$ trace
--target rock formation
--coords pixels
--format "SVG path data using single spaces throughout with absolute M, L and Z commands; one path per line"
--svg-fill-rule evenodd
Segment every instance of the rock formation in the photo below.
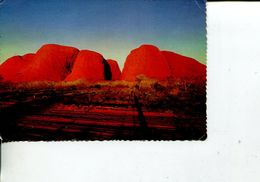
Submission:
M 165 58 L 161 52 L 157 47 L 150 45 L 143 45 L 138 48 L 131 51 L 131 53 L 127 56 L 122 73 L 121 78 L 123 80 L 131 81 L 135 81 L 137 75 L 144 75 L 147 77 L 156 79 L 163 80 L 170 76 L 171 74 L 168 64 Z
M 35 54 L 29 53 L 31 54 L 26 54 L 23 56 L 14 56 L 6 60 L 0 67 L 0 74 L 3 80 L 3 81 L 12 82 L 18 82 L 23 81 L 24 77 L 24 71 L 25 71 L 29 64 L 31 64 L 34 58 Z
M 119 67 L 117 61 L 110 59 L 107 60 L 107 61 L 110 67 L 112 75 L 112 80 L 120 80 L 121 74 L 120 68 Z
M 27 54 L 23 56 L 15 56 L 8 59 L 0 65 L 0 75 L 1 81 L 19 82 L 42 81 L 69 81 L 82 80 L 89 81 L 118 80 L 135 81 L 138 75 L 143 75 L 152 79 L 165 80 L 169 78 L 188 81 L 205 83 L 206 79 L 206 66 L 191 58 L 187 57 L 168 51 L 161 51 L 156 47 L 152 45 L 143 45 L 131 51 L 127 57 L 123 69 L 122 74 L 116 61 L 111 59 L 107 60 L 100 54 L 96 52 L 88 50 L 83 50 L 79 51 L 77 48 L 53 44 L 46 44 L 39 49 L 35 54 Z
M 171 77 L 174 79 L 185 80 L 195 82 L 205 82 L 206 80 L 206 66 L 204 65 L 192 58 L 186 57 L 176 53 L 168 51 L 162 51 L 162 53 L 165 57 L 167 61 L 171 71 Z
M 68 73 L 70 73 L 76 57 L 79 51 L 79 50 L 73 47 L 64 46 L 53 44 L 48 44 L 43 46 L 36 52 L 33 62 L 32 62 L 27 68 L 24 72 L 24 81 L 60 81 L 64 80 Z
M 81 50 L 78 55 L 76 59 L 71 73 L 66 77 L 65 81 L 85 80 L 86 81 L 98 81 L 107 80 L 111 80 L 111 76 L 111 71 L 107 62 L 103 57 L 102 55 L 96 52 L 87 50 Z M 106 70 L 105 67 L 107 64 L 109 70 Z M 106 75 L 104 74 L 107 74 L 109 78 L 106 79 Z M 110 73 L 108 73 L 106 72 L 110 72 Z
M 194 59 L 177 54 L 173 52 L 167 51 L 160 51 L 157 47 L 150 45 L 143 45 L 138 48 L 131 51 L 127 58 L 122 72 L 121 79 L 129 81 L 134 81 L 138 75 L 143 75 L 152 79 L 165 80 L 169 78 L 173 78 L 174 79 L 198 82 L 205 82 L 206 78 L 206 66 L 200 63 Z
M 77 48 L 65 46 L 54 44 L 46 44 L 39 49 L 35 54 L 27 54 L 23 56 L 15 56 L 8 59 L 0 65 L 0 81 L 15 82 L 47 81 L 71 81 L 80 80 L 93 81 L 112 80 L 116 80 L 120 79 L 121 72 L 116 61 L 112 60 L 105 60 L 102 55 L 96 52 L 88 50 L 83 50 L 79 51 Z

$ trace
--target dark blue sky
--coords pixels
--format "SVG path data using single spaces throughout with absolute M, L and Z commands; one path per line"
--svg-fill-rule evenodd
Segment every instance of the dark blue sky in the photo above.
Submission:
M 0 62 L 13 55 L 36 51 L 42 44 L 49 43 L 55 43 L 74 46 L 80 49 L 88 49 L 97 51 L 103 54 L 105 58 L 118 59 L 121 68 L 126 57 L 131 50 L 143 44 L 153 44 L 161 49 L 173 51 L 194 58 L 203 63 L 206 61 L 206 40 L 205 17 L 205 6 L 204 1 L 186 0 L 73 0 L 5 0 L 0 6 L 0 32 L 1 36 L 0 41 Z

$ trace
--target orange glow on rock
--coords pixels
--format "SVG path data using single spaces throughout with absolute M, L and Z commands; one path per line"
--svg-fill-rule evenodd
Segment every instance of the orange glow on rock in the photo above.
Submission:
M 123 80 L 131 81 L 135 81 L 137 75 L 144 75 L 147 77 L 156 79 L 163 80 L 170 76 L 171 75 L 169 67 L 165 58 L 158 48 L 152 45 L 143 45 L 138 48 L 131 51 L 129 55 L 127 56 L 122 73 L 121 78 Z
M 118 80 L 135 81 L 138 75 L 143 75 L 149 78 L 160 80 L 165 80 L 171 77 L 172 79 L 179 80 L 190 81 L 196 83 L 205 83 L 206 79 L 206 66 L 191 58 L 169 51 L 161 51 L 156 47 L 152 45 L 143 45 L 131 51 L 127 57 L 123 69 L 122 74 L 116 61 L 111 59 L 105 60 L 102 55 L 96 52 L 88 50 L 83 50 L 79 51 L 77 48 L 53 44 L 45 44 L 34 54 L 30 53 L 23 56 L 13 56 L 0 65 L 0 74 L 2 78 L 2 81 L 19 82 L 42 81 L 69 81 L 82 80 L 96 82 L 96 81 L 111 80 Z
M 80 51 L 75 61 L 71 74 L 69 74 L 65 80 L 66 81 L 84 80 L 89 81 L 100 81 L 104 80 L 104 66 L 102 62 L 104 59 L 102 55 L 96 52 L 87 50 L 83 50 L 81 51 Z
M 64 46 L 53 44 L 49 44 L 42 46 L 37 52 L 34 59 L 34 60 L 27 68 L 24 72 L 24 81 L 61 81 L 71 72 L 71 68 L 74 63 L 74 61 L 79 51 L 78 49 L 72 47 Z
M 174 79 L 189 81 L 196 82 L 205 82 L 206 78 L 206 66 L 200 63 L 194 59 L 177 54 L 173 52 L 167 51 L 160 51 L 157 47 L 150 45 L 143 45 L 138 48 L 133 50 L 127 57 L 122 73 L 121 80 L 134 81 L 138 75 L 143 75 L 150 78 L 160 80 L 164 80 L 170 77 Z

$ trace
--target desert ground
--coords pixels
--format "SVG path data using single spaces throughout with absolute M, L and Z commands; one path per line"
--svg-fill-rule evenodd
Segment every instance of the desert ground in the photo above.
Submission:
M 181 81 L 168 79 L 164 81 L 158 81 L 139 76 L 135 82 L 119 81 L 105 81 L 94 83 L 81 81 L 67 82 L 39 82 L 13 83 L 1 83 L 0 90 L 0 103 L 1 135 L 5 141 L 18 141 L 22 140 L 37 141 L 48 141 L 53 140 L 57 141 L 72 140 L 202 140 L 206 139 L 206 94 L 205 85 L 199 85 Z

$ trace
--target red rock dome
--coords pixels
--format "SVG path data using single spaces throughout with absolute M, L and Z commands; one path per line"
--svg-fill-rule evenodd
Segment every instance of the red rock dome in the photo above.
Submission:
M 177 54 L 173 52 L 167 51 L 160 51 L 157 47 L 150 45 L 143 45 L 138 48 L 133 50 L 128 56 L 125 63 L 122 73 L 121 78 L 122 80 L 133 81 L 135 80 L 136 76 L 141 75 L 151 78 L 160 80 L 164 80 L 171 77 L 171 78 L 176 79 L 198 82 L 205 82 L 206 78 L 206 66 L 200 63 L 194 59 Z
M 172 78 L 175 79 L 186 80 L 193 81 L 197 82 L 200 81 L 204 82 L 206 79 L 206 66 L 203 64 L 202 64 L 194 59 L 177 54 L 173 52 L 167 51 L 161 51 L 162 53 L 165 57 L 167 61 L 171 71 Z
M 0 77 L 2 81 L 20 82 L 41 81 L 72 81 L 80 79 L 90 81 L 115 80 L 120 79 L 121 72 L 116 61 L 112 60 L 106 61 L 101 54 L 93 51 L 85 50 L 80 51 L 77 49 L 72 47 L 64 46 L 53 44 L 46 44 L 39 49 L 36 54 L 27 54 L 23 56 L 15 56 L 5 61 L 0 67 Z
M 117 61 L 110 59 L 107 60 L 107 61 L 110 67 L 112 75 L 112 80 L 119 80 L 121 76 L 121 72 L 119 67 Z
M 0 77 L 2 81 L 20 82 L 27 81 L 74 81 L 79 79 L 89 81 L 117 80 L 120 79 L 130 81 L 135 81 L 138 75 L 143 75 L 153 79 L 164 80 L 170 77 L 182 80 L 188 80 L 205 83 L 206 77 L 206 66 L 191 58 L 187 57 L 168 51 L 160 51 L 157 47 L 150 45 L 143 45 L 131 51 L 127 57 L 123 69 L 122 74 L 116 61 L 112 60 L 105 60 L 102 55 L 96 52 L 87 50 L 78 51 L 78 49 L 71 47 L 52 44 L 46 44 L 39 49 L 36 54 L 27 54 L 23 56 L 15 56 L 10 58 L 0 65 Z
M 71 68 L 73 65 L 75 59 L 79 51 L 78 49 L 72 47 L 64 46 L 53 44 L 48 44 L 43 46 L 37 51 L 37 52 L 34 58 L 34 60 L 27 68 L 24 72 L 24 77 L 25 81 L 61 81 L 71 72 Z
M 31 54 L 26 54 L 23 56 L 14 56 L 8 59 L 3 63 L 0 66 L 0 76 L 2 77 L 3 81 L 18 82 L 24 81 L 24 71 L 33 60 L 35 55 L 36 54 L 29 53 Z
M 65 81 L 85 80 L 90 81 L 100 81 L 105 80 L 105 76 L 104 63 L 107 63 L 105 59 L 104 59 L 102 55 L 96 52 L 87 50 L 81 50 L 78 55 L 76 59 L 71 73 L 66 77 Z
M 127 56 L 122 73 L 121 78 L 122 80 L 133 81 L 137 78 L 135 77 L 139 75 L 144 75 L 150 78 L 159 79 L 159 80 L 163 80 L 170 76 L 171 74 L 169 67 L 165 58 L 161 52 L 157 47 L 150 45 L 143 45 L 138 48 L 131 51 L 129 55 Z

